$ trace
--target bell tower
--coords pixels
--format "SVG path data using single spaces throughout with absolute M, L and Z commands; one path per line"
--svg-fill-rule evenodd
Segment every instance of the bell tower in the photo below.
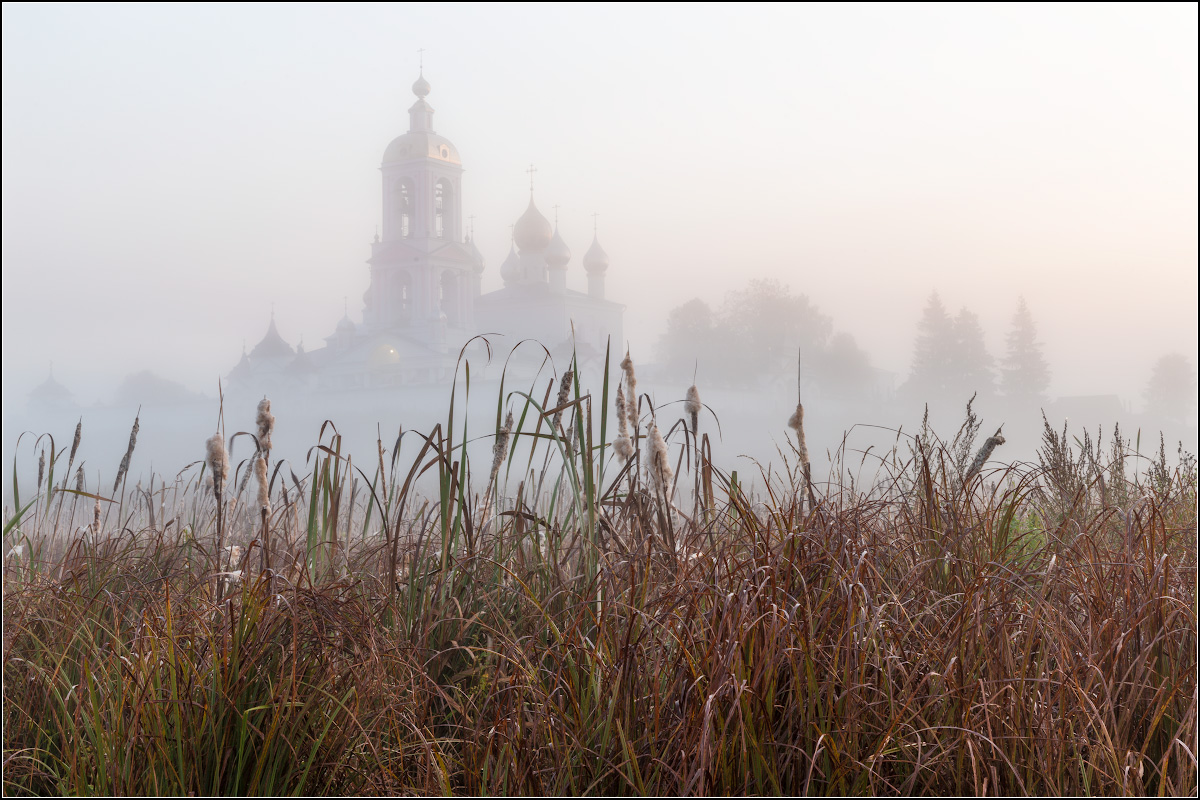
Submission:
M 382 235 L 372 244 L 370 287 L 364 295 L 364 320 L 368 331 L 403 329 L 423 344 L 446 350 L 473 322 L 474 280 L 478 253 L 463 241 L 461 162 L 457 149 L 447 138 L 433 131 L 433 108 L 426 99 L 432 88 L 422 73 L 411 87 L 417 101 L 409 108 L 409 130 L 389 143 L 382 160 Z

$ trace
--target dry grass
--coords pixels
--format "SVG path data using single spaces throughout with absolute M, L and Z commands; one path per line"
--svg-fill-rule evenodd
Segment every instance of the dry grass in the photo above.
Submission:
M 1194 794 L 1196 790 L 1196 477 L 1193 462 L 1161 473 L 1104 467 L 1104 489 L 1063 452 L 1046 465 L 985 469 L 964 483 L 950 450 L 926 432 L 907 459 L 891 452 L 866 490 L 836 479 L 818 487 L 816 507 L 803 511 L 804 482 L 793 452 L 753 490 L 711 464 L 683 424 L 665 436 L 676 459 L 673 495 L 647 486 L 638 452 L 625 464 L 608 452 L 608 378 L 595 406 L 574 380 L 573 397 L 549 407 L 550 391 L 501 393 L 497 413 L 517 402 L 505 469 L 488 469 L 497 485 L 477 486 L 452 419 L 425 435 L 408 433 L 367 472 L 351 464 L 333 427 L 324 428 L 303 479 L 274 466 L 266 528 L 256 490 L 223 496 L 226 538 L 246 548 L 229 570 L 217 558 L 216 497 L 200 466 L 105 500 L 104 536 L 88 533 L 92 496 L 54 483 L 55 451 L 44 488 L 6 521 L 4 548 L 25 547 L 4 562 L 4 790 L 13 794 L 355 793 L 572 794 Z M 217 571 L 236 572 L 221 602 L 213 594 Z M 268 530 L 273 570 L 262 570 L 258 543 Z M 416 490 L 423 474 L 435 488 Z

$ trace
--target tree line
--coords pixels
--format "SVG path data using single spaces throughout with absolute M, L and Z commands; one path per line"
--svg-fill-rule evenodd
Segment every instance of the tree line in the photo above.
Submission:
M 667 377 L 690 382 L 698 371 L 704 381 L 735 388 L 750 388 L 769 380 L 795 376 L 798 351 L 802 375 L 817 394 L 841 400 L 882 400 L 890 388 L 870 362 L 870 358 L 849 333 L 835 330 L 833 321 L 805 295 L 795 293 L 778 280 L 753 279 L 744 288 L 729 292 L 718 307 L 696 298 L 675 307 L 668 315 L 666 329 L 659 342 L 658 359 Z M 928 298 L 918 320 L 910 368 L 896 390 L 902 399 L 918 402 L 940 398 L 999 397 L 1025 407 L 1039 408 L 1047 404 L 1052 376 L 1033 316 L 1023 296 L 1018 298 L 999 359 L 990 353 L 978 316 L 965 306 L 952 316 L 935 291 Z M 1154 361 L 1143 394 L 1146 412 L 1161 419 L 1188 422 L 1196 407 L 1196 376 L 1189 359 L 1173 352 Z

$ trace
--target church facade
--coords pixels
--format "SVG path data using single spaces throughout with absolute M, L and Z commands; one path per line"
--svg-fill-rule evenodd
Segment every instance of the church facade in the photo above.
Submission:
M 227 379 L 230 385 L 258 391 L 281 388 L 356 389 L 440 382 L 452 376 L 461 346 L 476 334 L 499 333 L 509 347 L 526 338 L 538 341 L 557 356 L 576 352 L 581 359 L 602 358 L 609 338 L 617 350 L 621 347 L 623 306 L 605 297 L 605 281 L 609 260 L 595 235 L 580 263 L 586 276 L 586 291 L 568 288 L 572 254 L 565 241 L 536 206 L 531 185 L 528 207 L 514 225 L 510 250 L 499 269 L 503 287 L 488 293 L 481 292 L 487 264 L 463 224 L 463 165 L 456 147 L 433 128 L 434 110 L 427 100 L 431 87 L 422 74 L 411 88 L 417 100 L 409 109 L 409 129 L 389 143 L 382 158 L 382 224 L 368 259 L 370 284 L 363 296 L 361 322 L 346 313 L 320 349 L 295 348 L 281 336 L 272 317 L 266 335 L 234 366 Z

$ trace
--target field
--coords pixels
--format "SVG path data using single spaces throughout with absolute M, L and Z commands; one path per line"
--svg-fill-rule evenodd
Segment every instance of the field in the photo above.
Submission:
M 499 391 L 492 461 L 471 464 L 465 444 L 481 436 L 455 427 L 470 380 L 460 379 L 442 425 L 379 442 L 377 452 L 345 454 L 334 423 L 322 428 L 303 466 L 271 460 L 272 417 L 264 407 L 250 460 L 227 465 L 223 431 L 180 473 L 90 488 L 72 472 L 85 445 L 40 438 L 19 452 L 39 465 L 36 488 L 14 481 L 4 529 L 4 789 L 7 794 L 975 794 L 1194 795 L 1197 790 L 1196 468 L 1194 458 L 1140 457 L 1118 436 L 1106 444 L 1047 427 L 1037 463 L 1003 464 L 999 433 L 983 442 L 971 411 L 955 436 L 898 433 L 890 453 L 840 451 L 828 475 L 809 471 L 801 414 L 784 453 L 752 475 L 709 459 L 720 416 L 697 401 L 652 408 L 628 365 L 606 369 L 601 387 L 581 387 L 571 371 L 544 387 Z

